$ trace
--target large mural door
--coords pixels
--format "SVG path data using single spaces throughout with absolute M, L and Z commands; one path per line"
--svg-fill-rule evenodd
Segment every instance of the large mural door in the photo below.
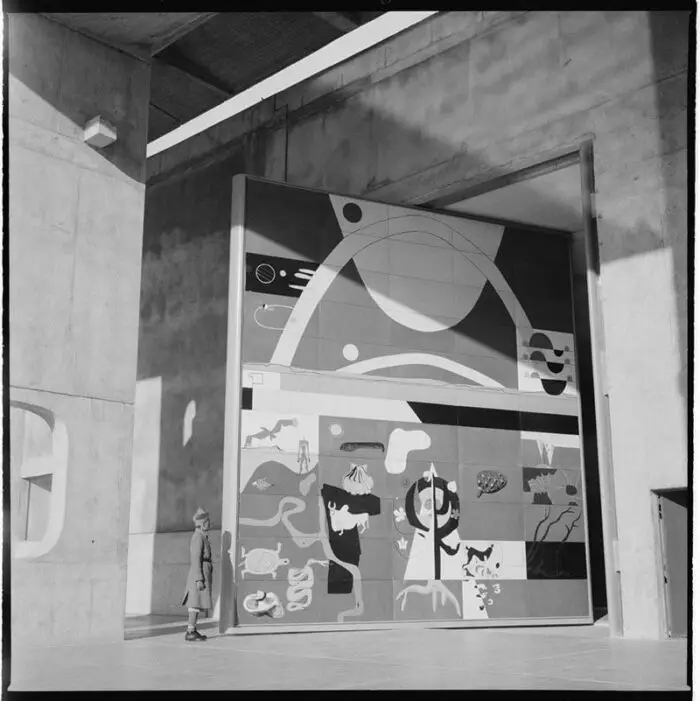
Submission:
M 232 247 L 231 264 L 242 276 L 241 291 L 232 290 L 229 324 L 240 324 L 240 349 L 229 347 L 229 371 L 240 372 L 241 399 L 227 417 L 228 439 L 237 441 L 231 462 L 237 494 L 227 496 L 235 508 L 232 548 L 236 626 L 424 622 L 452 625 L 537 622 L 591 622 L 586 517 L 572 305 L 569 240 L 564 236 L 325 193 L 237 175 L 235 182 L 244 239 L 242 260 Z

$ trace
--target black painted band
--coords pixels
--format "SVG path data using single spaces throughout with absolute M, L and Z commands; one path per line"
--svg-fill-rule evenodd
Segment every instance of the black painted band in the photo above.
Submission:
M 410 401 L 409 404 L 423 423 L 520 431 L 530 431 L 575 435 L 579 433 L 578 418 L 570 415 L 550 414 L 499 409 L 445 405 Z
M 429 424 L 518 431 L 523 431 L 575 435 L 579 433 L 578 417 L 569 415 L 550 414 L 478 407 L 469 407 L 410 401 L 408 403 L 422 423 Z M 252 388 L 242 388 L 242 409 L 252 409 Z

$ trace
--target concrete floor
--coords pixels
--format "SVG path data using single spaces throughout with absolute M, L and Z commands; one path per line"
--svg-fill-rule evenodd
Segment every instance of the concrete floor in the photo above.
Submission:
M 127 641 L 114 643 L 19 649 L 13 650 L 10 690 L 48 690 L 259 689 L 274 690 L 313 689 L 498 689 L 687 690 L 686 640 L 640 641 L 610 639 L 605 622 L 586 627 L 361 631 L 243 636 L 218 636 L 214 622 L 199 627 L 211 637 L 205 643 L 185 643 L 181 618 L 150 617 L 127 620 Z

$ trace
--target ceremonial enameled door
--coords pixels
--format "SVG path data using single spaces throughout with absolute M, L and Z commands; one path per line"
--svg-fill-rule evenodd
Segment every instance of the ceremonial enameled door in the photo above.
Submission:
M 227 397 L 225 521 L 232 535 L 234 626 L 399 625 L 409 621 L 453 625 L 591 622 L 591 611 L 569 244 L 568 236 L 287 186 L 238 175 L 234 180 Z

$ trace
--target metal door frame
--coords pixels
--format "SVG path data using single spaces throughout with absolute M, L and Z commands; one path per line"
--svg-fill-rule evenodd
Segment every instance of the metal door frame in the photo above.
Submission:
M 655 524 L 655 544 L 656 576 L 658 587 L 663 599 L 663 604 L 660 608 L 659 623 L 661 635 L 666 639 L 683 636 L 671 636 L 671 614 L 670 609 L 671 601 L 668 595 L 667 582 L 668 573 L 664 530 L 662 512 L 662 499 L 670 492 L 688 491 L 688 487 L 671 487 L 652 490 L 652 501 L 653 517 Z
M 234 325 L 229 314 L 227 349 L 226 411 L 227 425 L 224 452 L 222 518 L 222 579 L 219 630 L 221 634 L 261 634 L 326 630 L 395 629 L 406 627 L 431 628 L 489 628 L 524 624 L 520 619 L 489 619 L 488 625 L 475 621 L 422 620 L 418 622 L 402 621 L 397 626 L 397 621 L 335 624 L 253 625 L 238 626 L 235 577 L 223 577 L 224 572 L 235 573 L 237 539 L 239 489 L 238 458 L 241 415 L 241 363 L 242 325 L 240 317 Z M 570 149 L 552 161 L 526 169 L 524 180 L 579 163 L 581 171 L 589 315 L 592 328 L 594 314 L 598 313 L 599 300 L 591 288 L 591 272 L 597 272 L 597 241 L 593 211 L 592 163 L 585 149 L 593 144 L 587 141 L 577 149 Z M 229 264 L 229 308 L 241 308 L 244 289 L 245 192 L 247 180 L 275 183 L 269 178 L 239 174 L 232 177 L 231 224 L 231 260 Z M 402 208 L 421 211 L 430 210 L 457 218 L 505 225 L 516 224 L 522 229 L 554 234 L 573 239 L 571 234 L 559 230 L 448 210 L 442 201 L 439 209 L 432 202 L 415 205 L 396 203 Z M 593 623 L 593 609 L 588 527 L 588 512 L 585 484 L 585 455 L 581 469 L 584 476 L 583 493 L 583 510 L 586 526 L 585 542 L 590 623 L 578 617 L 555 619 L 558 625 Z M 600 360 L 604 355 L 599 338 L 602 328 L 602 317 L 596 329 L 591 328 L 591 337 L 596 400 L 596 419 L 600 421 L 599 395 Z M 608 547 L 610 515 L 606 531 L 606 510 L 611 509 L 614 517 L 614 499 L 606 504 L 603 486 L 606 476 L 601 482 L 601 499 L 603 510 L 604 549 L 606 565 L 606 589 L 611 587 L 611 579 L 608 573 L 614 550 Z M 519 171 L 511 177 L 499 178 L 496 186 L 491 188 L 480 186 L 480 193 L 518 182 Z M 608 590 L 608 610 L 611 623 L 611 635 L 619 634 L 612 621 L 616 619 L 614 612 L 618 610 Z M 529 626 L 553 625 L 553 619 L 526 619 Z M 600 453 L 597 462 L 601 478 L 609 472 L 602 467 L 609 462 Z M 283 183 L 293 188 L 329 194 L 339 194 L 330 191 Z M 599 453 L 603 436 L 609 440 L 609 435 L 598 423 L 597 440 Z M 359 200 L 374 201 L 366 196 L 344 195 Z M 224 532 L 230 537 L 230 547 L 224 547 Z M 239 265 L 231 265 L 235 255 Z M 237 357 L 231 364 L 231 354 Z M 581 413 L 579 396 L 579 418 Z

